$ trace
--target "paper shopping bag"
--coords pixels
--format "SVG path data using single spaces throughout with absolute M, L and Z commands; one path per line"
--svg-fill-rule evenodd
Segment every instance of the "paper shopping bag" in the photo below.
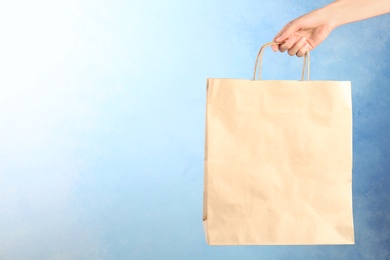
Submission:
M 354 234 L 352 208 L 352 122 L 351 83 L 347 81 L 315 81 L 303 80 L 255 80 L 255 74 L 252 80 L 209 78 L 207 82 L 207 93 L 203 221 L 207 244 L 212 245 L 265 245 L 354 244 Z M 275 43 L 270 43 L 263 46 L 259 52 L 256 64 L 261 63 L 264 48 Z M 305 57 L 304 74 L 306 65 L 310 66 L 309 53 Z M 307 68 L 307 80 L 309 72 Z

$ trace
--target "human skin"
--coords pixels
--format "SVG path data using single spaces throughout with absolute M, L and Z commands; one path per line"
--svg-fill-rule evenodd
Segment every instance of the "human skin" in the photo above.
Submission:
M 287 23 L 279 33 L 275 36 L 273 40 L 281 44 L 272 46 L 272 50 L 284 52 L 288 51 L 288 55 L 301 57 L 308 51 L 312 50 L 318 46 L 321 42 L 325 40 L 332 30 L 342 25 L 362 20 L 390 12 L 390 0 L 337 0 L 319 9 L 315 10 Z

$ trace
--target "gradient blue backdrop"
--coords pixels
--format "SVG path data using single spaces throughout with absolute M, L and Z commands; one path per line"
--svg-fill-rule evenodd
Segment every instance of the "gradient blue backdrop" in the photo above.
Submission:
M 84 0 L 52 1 L 47 0 L 27 1 L 14 0 L 0 3 L 0 259 L 332 259 L 390 259 L 390 82 L 390 15 L 380 17 L 336 29 L 312 54 L 312 80 L 351 80 L 353 88 L 354 156 L 353 185 L 356 246 L 270 246 L 208 247 L 205 242 L 202 221 L 203 161 L 205 104 L 205 85 L 207 77 L 250 78 L 256 53 L 260 45 L 270 41 L 285 23 L 330 1 L 313 1 L 254 1 L 223 0 L 213 1 L 164 0 L 159 1 L 131 0 L 100 1 Z M 265 54 L 264 77 L 270 79 L 299 79 L 302 60 L 285 54 L 273 54 L 270 50 Z

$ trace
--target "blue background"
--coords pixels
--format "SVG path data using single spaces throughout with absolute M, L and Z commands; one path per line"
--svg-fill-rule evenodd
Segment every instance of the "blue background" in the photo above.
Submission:
M 390 259 L 390 114 L 390 45 L 389 15 L 339 27 L 312 54 L 312 80 L 351 80 L 353 89 L 354 154 L 353 187 L 356 246 L 257 246 L 209 247 L 205 243 L 202 220 L 203 164 L 206 77 L 250 79 L 257 49 L 272 38 L 288 21 L 328 3 L 328 1 L 254 1 L 131 0 L 101 1 L 94 0 L 44 1 L 15 1 L 0 3 L 0 259 Z M 265 52 L 264 79 L 299 79 L 302 59 L 269 51 Z

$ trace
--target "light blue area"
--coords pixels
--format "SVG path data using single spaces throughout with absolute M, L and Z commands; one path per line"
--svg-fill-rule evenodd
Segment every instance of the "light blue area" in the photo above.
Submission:
M 389 136 L 390 118 L 390 48 L 389 15 L 338 28 L 312 54 L 312 80 L 351 80 L 353 88 L 354 156 L 353 187 L 356 246 L 288 246 L 208 247 L 205 242 L 202 223 L 203 161 L 205 106 L 205 85 L 207 77 L 240 78 L 250 79 L 257 48 L 270 40 L 289 20 L 324 5 L 329 1 L 189 1 L 185 0 L 147 1 L 98 1 L 84 0 L 62 2 L 40 0 L 36 1 L 11 1 L 0 8 L 1 29 L 0 56 L 0 259 L 305 259 L 390 259 L 390 140 Z M 263 77 L 275 79 L 299 79 L 302 60 L 266 51 Z

